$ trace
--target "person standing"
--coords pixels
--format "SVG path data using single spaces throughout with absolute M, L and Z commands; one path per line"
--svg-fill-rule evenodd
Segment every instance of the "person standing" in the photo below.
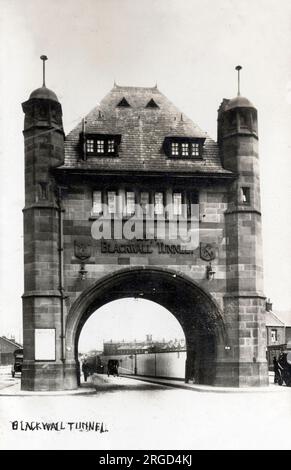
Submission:
M 82 369 L 84 376 L 84 381 L 87 382 L 87 379 L 89 375 L 89 365 L 85 359 L 82 365 Z
M 274 377 L 274 384 L 278 383 L 280 378 L 279 365 L 276 357 L 274 355 L 273 360 Z

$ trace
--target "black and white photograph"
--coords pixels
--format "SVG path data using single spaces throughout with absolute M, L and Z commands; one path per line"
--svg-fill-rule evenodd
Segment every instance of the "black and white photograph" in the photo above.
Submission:
M 291 390 L 291 140 L 291 4 L 289 0 L 55 0 L 0 0 L 0 216 L 0 450 L 39 450 L 98 451 L 96 465 L 129 468 L 177 464 L 183 468 L 194 468 L 193 450 L 291 450 Z

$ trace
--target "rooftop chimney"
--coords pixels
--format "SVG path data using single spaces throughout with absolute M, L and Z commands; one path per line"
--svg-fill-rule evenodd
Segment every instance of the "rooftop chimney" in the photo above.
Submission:
M 267 299 L 266 304 L 266 311 L 272 311 L 272 304 L 270 300 L 271 299 Z

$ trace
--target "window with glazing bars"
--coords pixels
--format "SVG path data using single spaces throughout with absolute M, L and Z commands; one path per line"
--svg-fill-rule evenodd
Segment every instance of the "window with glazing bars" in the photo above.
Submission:
M 189 143 L 182 143 L 182 156 L 188 156 L 189 154 Z
M 93 199 L 92 214 L 100 214 L 102 211 L 102 192 L 100 191 L 93 191 Z
M 115 143 L 113 139 L 109 139 L 111 140 L 108 140 L 108 153 L 114 153 L 115 151 Z
M 97 145 L 96 150 L 97 148 L 97 153 L 104 153 L 104 140 L 97 140 L 96 143 Z
M 149 203 L 150 199 L 149 196 L 149 192 L 142 191 L 140 194 L 140 205 L 144 214 L 148 214 L 149 212 Z
M 156 216 L 157 215 L 162 215 L 164 212 L 164 199 L 163 194 L 162 192 L 158 192 L 156 194 L 155 192 L 154 202 L 155 200 L 155 205 L 154 207 Z
M 177 192 L 173 193 L 173 214 L 176 215 L 181 215 L 182 213 L 182 194 Z
M 108 213 L 111 214 L 117 213 L 116 212 L 117 207 L 116 200 L 116 192 L 114 191 L 108 191 L 107 195 L 108 201 Z
M 126 194 L 126 214 L 129 215 L 134 214 L 135 210 L 135 193 L 131 191 L 127 191 Z
M 171 145 L 171 154 L 174 155 L 178 156 L 179 154 L 179 144 L 175 142 L 172 142 Z
M 199 148 L 199 144 L 197 143 L 193 143 L 191 144 L 192 148 L 192 156 L 198 157 L 200 154 Z
M 86 142 L 86 147 L 87 153 L 94 153 L 94 140 L 92 139 L 88 139 Z

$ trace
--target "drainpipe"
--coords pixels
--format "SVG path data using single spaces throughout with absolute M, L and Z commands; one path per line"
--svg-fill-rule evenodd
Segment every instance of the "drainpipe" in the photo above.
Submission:
M 59 273 L 59 285 L 60 297 L 61 319 L 61 359 L 64 364 L 65 360 L 65 331 L 64 310 L 65 312 L 64 305 L 65 296 L 64 293 L 64 271 L 63 267 L 64 261 L 63 235 L 63 214 L 64 210 L 62 206 L 61 193 L 61 187 L 58 187 L 57 199 L 58 221 L 58 251 Z

